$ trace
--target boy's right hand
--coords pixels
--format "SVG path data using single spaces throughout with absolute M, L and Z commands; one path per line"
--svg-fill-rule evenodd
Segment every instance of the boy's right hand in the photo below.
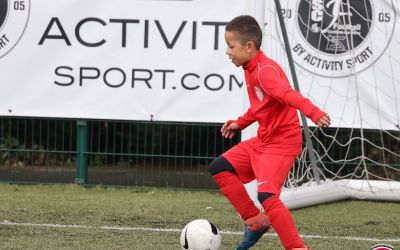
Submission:
M 318 121 L 316 122 L 316 126 L 317 125 L 322 128 L 324 128 L 329 127 L 330 123 L 330 118 L 328 114 L 324 114 L 324 115 L 320 117 Z
M 240 128 L 236 122 L 227 122 L 222 126 L 221 130 L 222 136 L 225 138 L 233 138 L 236 133 L 240 130 Z

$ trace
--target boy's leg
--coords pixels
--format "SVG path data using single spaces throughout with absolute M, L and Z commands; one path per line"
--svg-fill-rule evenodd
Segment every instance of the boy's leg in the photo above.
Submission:
M 267 214 L 268 218 L 279 237 L 285 249 L 304 248 L 304 244 L 300 238 L 290 213 L 286 206 L 282 202 L 279 197 L 282 186 L 295 160 L 295 156 L 265 154 L 256 160 L 256 164 L 252 166 L 258 181 L 258 198 L 264 209 Z
M 210 165 L 209 170 L 213 178 L 216 182 L 220 188 L 221 193 L 226 197 L 235 208 L 243 220 L 246 220 L 255 216 L 261 212 L 255 205 L 253 201 L 249 196 L 245 188 L 236 171 L 232 165 L 224 157 L 220 156 L 213 161 Z
M 248 249 L 258 241 L 264 233 L 268 231 L 271 225 L 265 214 L 261 213 L 259 209 L 255 206 L 253 201 L 249 196 L 243 184 L 251 181 L 255 179 L 250 160 L 249 155 L 247 151 L 246 144 L 242 142 L 214 160 L 210 165 L 210 171 L 216 183 L 220 186 L 221 192 L 225 195 L 235 208 L 246 223 L 244 235 L 245 234 L 237 249 L 242 250 Z
M 273 195 L 261 203 L 267 214 L 268 218 L 286 250 L 291 250 L 297 248 L 303 248 L 305 247 L 298 233 L 294 222 L 288 209 L 282 202 L 277 195 Z

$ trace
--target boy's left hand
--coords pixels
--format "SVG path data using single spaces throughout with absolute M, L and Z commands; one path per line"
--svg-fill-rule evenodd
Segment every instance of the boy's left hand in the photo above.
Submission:
M 226 122 L 222 127 L 221 129 L 222 137 L 231 139 L 232 138 L 234 137 L 238 130 L 239 132 L 240 128 L 236 122 Z
M 324 115 L 320 117 L 318 121 L 316 122 L 316 126 L 317 125 L 322 128 L 324 128 L 329 127 L 330 123 L 330 118 L 328 114 L 324 114 Z

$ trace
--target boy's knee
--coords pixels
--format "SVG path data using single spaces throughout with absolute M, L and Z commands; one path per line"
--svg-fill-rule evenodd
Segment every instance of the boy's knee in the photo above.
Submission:
M 223 157 L 219 156 L 212 161 L 208 169 L 211 174 L 211 175 L 215 175 L 224 171 L 227 171 L 236 174 L 236 173 L 232 165 Z
M 276 194 L 265 192 L 258 192 L 258 197 L 257 195 L 258 200 L 261 204 L 266 200 L 269 198 L 274 196 Z

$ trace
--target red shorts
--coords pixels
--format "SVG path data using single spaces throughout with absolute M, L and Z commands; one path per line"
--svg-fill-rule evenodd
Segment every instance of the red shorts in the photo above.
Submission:
M 251 140 L 247 140 L 236 145 L 221 155 L 234 167 L 239 179 L 244 183 L 252 182 L 255 178 L 258 182 L 258 192 L 264 192 L 273 193 L 279 195 L 282 187 L 295 160 L 296 155 L 287 155 L 271 154 L 263 147 L 258 145 Z

